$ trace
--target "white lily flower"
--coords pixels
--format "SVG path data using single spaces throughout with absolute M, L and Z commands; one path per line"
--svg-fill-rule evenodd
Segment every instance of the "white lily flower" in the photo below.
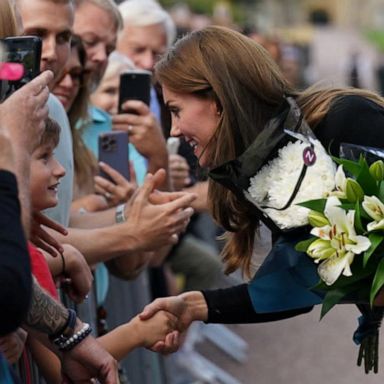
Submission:
M 319 277 L 328 285 L 332 285 L 340 275 L 351 276 L 351 271 L 350 266 L 353 261 L 355 255 L 363 252 L 369 248 L 371 244 L 368 238 L 364 236 L 357 235 L 354 226 L 354 216 L 355 212 L 351 210 L 347 212 L 341 208 L 339 199 L 335 196 L 330 196 L 327 201 L 324 213 L 330 224 L 319 228 L 313 228 L 311 233 L 320 239 L 315 241 L 308 247 L 307 253 L 318 262 L 323 260 L 318 269 Z
M 364 196 L 364 199 L 362 205 L 365 211 L 374 221 L 368 223 L 367 228 L 368 231 L 371 231 L 379 229 L 384 229 L 384 204 L 375 196 Z
M 347 179 L 343 170 L 343 166 L 339 165 L 335 174 L 335 186 L 336 190 L 329 193 L 330 196 L 336 196 L 340 198 L 346 198 L 346 189 Z

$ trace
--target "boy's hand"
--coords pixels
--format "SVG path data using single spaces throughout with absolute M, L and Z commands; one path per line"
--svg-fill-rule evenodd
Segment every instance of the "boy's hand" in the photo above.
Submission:
M 27 336 L 27 332 L 21 328 L 18 328 L 17 330 L 11 333 L 0 338 L 0 351 L 4 356 L 10 364 L 16 363 L 19 359 L 23 351 Z
M 47 232 L 42 226 L 45 226 L 54 230 L 63 235 L 67 235 L 67 230 L 59 224 L 52 220 L 47 217 L 40 212 L 34 212 L 32 215 L 31 224 L 31 228 L 30 239 L 33 244 L 47 252 L 54 257 L 57 257 L 57 252 L 62 253 L 63 249 L 62 245 L 51 236 Z

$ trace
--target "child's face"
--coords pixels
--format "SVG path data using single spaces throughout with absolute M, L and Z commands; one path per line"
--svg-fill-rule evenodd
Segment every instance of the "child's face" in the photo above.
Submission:
M 48 208 L 56 206 L 58 202 L 57 192 L 58 192 L 59 181 L 65 174 L 65 170 L 61 164 L 56 159 L 53 155 L 54 146 L 48 144 L 39 146 L 32 154 L 31 164 L 30 185 L 31 203 L 33 210 L 39 211 Z

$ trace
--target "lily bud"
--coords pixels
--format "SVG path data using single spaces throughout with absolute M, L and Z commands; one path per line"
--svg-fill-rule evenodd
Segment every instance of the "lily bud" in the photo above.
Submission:
M 331 246 L 330 241 L 319 239 L 317 239 L 309 245 L 308 250 L 307 248 L 307 253 L 310 257 L 314 258 L 317 263 L 321 260 L 327 259 L 333 256 L 336 252 L 336 250 Z
M 350 178 L 348 178 L 346 182 L 346 197 L 348 201 L 354 203 L 358 201 L 362 201 L 364 197 L 364 192 L 358 182 Z
M 375 162 L 369 167 L 369 171 L 371 175 L 375 180 L 379 182 L 383 180 L 384 180 L 384 162 L 381 160 L 379 160 Z
M 328 220 L 322 213 L 315 211 L 313 211 L 313 210 L 309 212 L 308 217 L 309 224 L 313 227 L 323 227 L 330 224 Z

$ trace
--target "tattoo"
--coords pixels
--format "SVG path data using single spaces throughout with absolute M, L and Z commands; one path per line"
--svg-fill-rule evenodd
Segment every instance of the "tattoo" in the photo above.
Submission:
M 68 310 L 58 302 L 49 296 L 38 284 L 34 278 L 33 283 L 33 289 L 31 306 L 27 315 L 26 324 L 36 330 L 50 335 L 60 331 L 65 326 L 68 316 Z

